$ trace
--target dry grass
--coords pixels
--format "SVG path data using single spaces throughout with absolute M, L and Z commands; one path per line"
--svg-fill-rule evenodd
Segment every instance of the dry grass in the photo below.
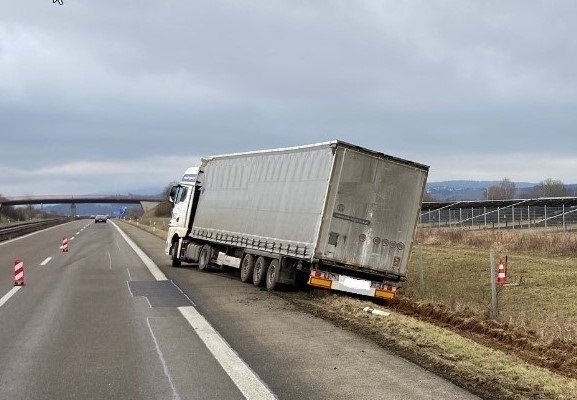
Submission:
M 166 240 L 168 228 L 168 224 L 169 218 L 149 217 L 144 216 L 138 219 L 126 219 L 125 222 L 129 223 L 149 232 L 150 232 L 159 237 Z
M 425 287 L 423 299 L 444 304 L 457 311 L 470 310 L 477 315 L 486 316 L 490 306 L 489 249 L 495 249 L 497 258 L 508 256 L 508 281 L 520 284 L 516 286 L 499 288 L 499 319 L 537 332 L 540 336 L 551 340 L 560 339 L 577 341 L 577 260 L 573 257 L 577 251 L 577 233 L 551 233 L 499 231 L 475 232 L 455 229 L 424 232 L 420 237 L 423 244 L 416 244 L 409 268 L 408 279 L 402 293 L 412 298 L 420 298 L 419 271 L 420 263 L 418 255 L 421 250 L 425 277 Z
M 448 229 L 428 229 L 419 229 L 418 236 L 421 242 L 426 245 L 454 245 L 465 246 L 480 249 L 487 249 L 492 248 L 498 251 L 513 251 L 539 255 L 577 257 L 577 232 L 564 232 L 560 231 L 552 232 L 545 230 L 510 230 L 489 229 L 476 231 L 456 228 Z

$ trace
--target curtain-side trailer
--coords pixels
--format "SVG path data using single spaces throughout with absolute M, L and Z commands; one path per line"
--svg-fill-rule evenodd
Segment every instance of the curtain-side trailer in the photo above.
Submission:
M 212 264 L 240 269 L 241 280 L 273 290 L 278 284 L 294 284 L 300 275 L 311 286 L 388 299 L 393 298 L 404 280 L 428 172 L 428 166 L 367 149 L 340 141 L 332 141 L 313 145 L 214 156 L 201 159 L 200 165 L 187 170 L 180 184 L 173 187 L 169 198 L 173 205 L 165 252 L 172 257 L 172 266 L 177 267 L 183 262 L 196 263 L 202 271 Z

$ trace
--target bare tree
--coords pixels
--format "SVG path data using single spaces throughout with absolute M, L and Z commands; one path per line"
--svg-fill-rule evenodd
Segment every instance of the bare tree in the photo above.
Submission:
M 25 209 L 21 207 L 9 206 L 2 206 L 0 209 L 0 214 L 8 219 L 13 220 L 25 220 L 26 216 Z
M 490 186 L 487 190 L 487 199 L 492 200 L 498 200 L 511 199 L 515 197 L 516 189 L 516 184 L 509 179 L 505 177 L 498 185 Z
M 562 197 L 567 196 L 567 189 L 565 185 L 562 181 L 557 179 L 547 178 L 542 181 L 537 185 L 535 189 L 535 193 L 536 197 Z
M 166 186 L 162 192 L 163 196 L 164 194 L 165 199 L 168 199 L 170 193 L 173 186 L 178 185 L 178 182 L 176 181 L 172 181 Z
M 154 215 L 157 217 L 170 217 L 172 209 L 172 205 L 168 199 L 170 192 L 173 186 L 178 184 L 178 182 L 170 182 L 164 189 L 162 193 L 164 196 L 165 200 L 157 205 L 154 210 Z

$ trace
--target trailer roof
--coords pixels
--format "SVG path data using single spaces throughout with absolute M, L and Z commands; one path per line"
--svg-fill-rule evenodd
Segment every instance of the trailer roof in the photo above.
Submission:
M 386 154 L 338 140 L 334 140 L 323 142 L 298 146 L 250 151 L 226 154 L 216 155 L 201 158 L 203 161 L 207 161 L 217 159 L 235 157 L 249 155 L 262 154 L 279 153 L 295 151 L 306 149 L 328 147 L 346 147 L 364 153 L 368 153 L 380 158 L 384 158 L 406 164 L 409 164 L 418 169 L 423 169 L 428 171 L 429 166 Z

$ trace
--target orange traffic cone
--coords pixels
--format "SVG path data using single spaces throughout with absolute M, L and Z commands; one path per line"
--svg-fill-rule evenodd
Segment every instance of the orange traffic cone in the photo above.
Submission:
M 499 262 L 497 277 L 497 284 L 505 284 L 506 282 L 506 273 L 505 268 L 503 263 L 503 259 L 500 259 Z
M 22 286 L 25 284 L 24 281 L 24 268 L 23 261 L 19 259 L 15 259 L 17 260 L 14 260 L 14 285 L 17 286 Z
M 62 252 L 68 252 L 68 240 L 67 238 L 63 238 L 62 241 L 62 243 L 60 247 L 62 250 Z

